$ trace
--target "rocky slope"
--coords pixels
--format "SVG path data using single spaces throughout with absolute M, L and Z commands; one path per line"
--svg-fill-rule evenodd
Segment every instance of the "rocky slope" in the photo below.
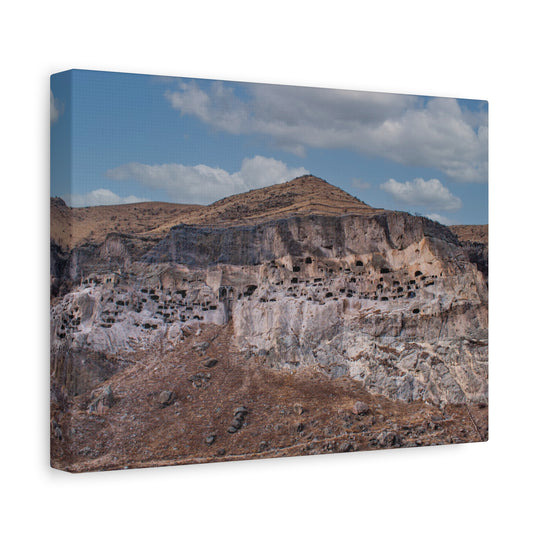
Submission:
M 470 242 L 484 244 L 488 244 L 488 225 L 453 225 L 448 228 L 458 237 L 460 241 L 465 242 Z
M 62 199 L 57 197 L 51 199 L 51 241 L 63 249 L 70 249 L 89 243 L 102 243 L 109 234 L 124 234 L 148 237 L 162 236 L 168 232 L 170 228 L 180 223 L 203 225 L 237 225 L 241 223 L 251 223 L 295 215 L 340 215 L 344 213 L 372 213 L 373 209 L 361 201 L 320 179 L 308 175 L 286 183 L 272 186 L 225 198 L 207 206 L 152 202 L 80 208 L 69 208 Z
M 388 409 L 394 403 L 425 420 L 418 411 L 451 409 L 474 426 L 470 440 L 487 437 L 487 427 L 479 429 L 487 412 L 487 246 L 479 242 L 461 241 L 450 229 L 432 221 L 403 213 L 374 209 L 320 179 L 308 176 L 284 184 L 225 199 L 207 207 L 182 208 L 161 216 L 153 215 L 151 225 L 142 218 L 138 229 L 110 231 L 98 242 L 52 243 L 51 362 L 54 412 L 73 423 L 72 445 L 84 444 L 76 436 L 97 412 L 87 413 L 90 395 L 107 383 L 115 394 L 130 380 L 130 392 L 149 394 L 151 385 L 139 366 L 160 373 L 162 388 L 178 368 L 186 375 L 194 361 L 192 348 L 208 342 L 192 342 L 209 332 L 228 335 L 222 360 L 243 370 L 247 378 L 290 376 L 299 388 L 314 379 L 339 393 L 339 388 L 355 388 L 341 404 L 347 408 L 354 394 Z M 227 382 L 205 377 L 204 371 L 192 374 L 203 388 L 216 385 L 211 400 L 217 408 Z M 63 437 L 61 445 L 56 437 L 55 443 L 64 457 L 57 457 L 59 467 L 80 460 Z M 427 439 L 399 437 L 403 444 L 451 442 L 453 436 L 428 433 Z M 143 457 L 134 449 L 130 459 L 139 463 L 175 462 L 169 453 Z M 100 416 L 117 413 L 136 415 L 138 404 L 102 406 Z M 80 468 L 112 468 L 110 449 L 93 464 Z M 187 407 L 183 388 L 174 389 L 175 403 Z M 279 407 L 279 392 L 270 392 L 267 405 Z M 282 440 L 271 445 L 271 452 L 294 446 Z M 251 443 L 265 430 L 254 425 Z M 208 454 L 202 445 L 191 458 Z M 254 388 L 246 390 L 244 401 L 252 399 Z M 68 416 L 66 408 L 87 412 Z M 471 416 L 471 407 L 477 407 L 478 419 Z M 189 452 L 176 462 L 189 462 Z M 398 421 L 408 423 L 406 411 Z M 64 213 L 71 211 L 52 201 Z M 202 436 L 195 424 L 190 429 Z M 368 448 L 367 435 L 360 438 Z M 364 448 L 358 440 L 352 447 Z M 116 437 L 124 437 L 115 426 Z

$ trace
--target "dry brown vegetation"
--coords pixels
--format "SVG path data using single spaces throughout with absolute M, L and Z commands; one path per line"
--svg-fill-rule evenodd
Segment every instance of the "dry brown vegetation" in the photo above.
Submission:
M 368 393 L 359 382 L 349 378 L 331 379 L 316 369 L 291 372 L 268 369 L 260 357 L 245 358 L 232 346 L 232 326 L 218 327 L 208 324 L 199 336 L 190 336 L 182 346 L 171 352 L 145 352 L 131 357 L 133 365 L 108 380 L 114 397 L 113 405 L 98 412 L 88 410 L 96 391 L 69 399 L 69 414 L 57 407 L 52 412 L 61 429 L 63 440 L 52 436 L 52 465 L 74 472 L 236 460 L 452 443 L 481 441 L 487 439 L 487 407 L 452 405 L 443 410 L 422 402 L 404 403 Z M 248 409 L 241 428 L 233 434 L 228 431 L 238 407 Z M 166 406 L 159 402 L 162 391 L 172 392 L 174 397 Z M 367 412 L 355 415 L 354 406 L 358 400 L 366 404 Z M 212 368 L 204 366 L 208 359 L 218 360 Z M 200 343 L 209 345 L 205 350 L 200 350 Z
M 285 183 L 251 191 L 225 198 L 207 206 L 152 202 L 119 205 L 78 208 L 68 208 L 62 200 L 57 198 L 51 200 L 51 239 L 63 248 L 71 248 L 89 242 L 96 243 L 101 242 L 112 232 L 145 236 L 158 236 L 166 234 L 171 227 L 183 223 L 188 224 L 221 225 L 250 223 L 295 215 L 317 214 L 322 215 L 337 215 L 349 213 L 371 213 L 376 211 L 368 205 L 322 180 L 311 176 L 304 176 Z
M 199 205 L 188 205 L 153 202 L 80 208 L 70 208 L 60 199 L 56 198 L 51 200 L 51 229 L 50 234 L 51 240 L 64 249 L 69 249 L 87 243 L 102 243 L 109 233 L 115 233 L 131 234 L 145 236 L 152 236 L 154 230 L 159 229 L 166 223 L 175 224 L 182 221 L 186 215 L 197 209 Z
M 467 241 L 488 244 L 488 225 L 454 225 L 449 227 L 452 232 L 457 235 L 460 241 Z

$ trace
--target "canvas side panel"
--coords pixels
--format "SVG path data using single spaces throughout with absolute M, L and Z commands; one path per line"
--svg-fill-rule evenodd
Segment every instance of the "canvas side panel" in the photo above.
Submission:
M 64 385 L 67 374 L 65 355 L 52 349 L 53 333 L 60 334 L 66 330 L 61 325 L 53 324 L 52 314 L 69 285 L 69 266 L 73 235 L 73 219 L 71 207 L 72 181 L 72 70 L 51 75 L 50 82 L 50 302 L 51 312 L 50 327 L 51 339 L 50 362 L 50 461 L 53 468 L 64 469 L 65 457 L 70 455 L 69 438 L 71 427 L 71 413 Z

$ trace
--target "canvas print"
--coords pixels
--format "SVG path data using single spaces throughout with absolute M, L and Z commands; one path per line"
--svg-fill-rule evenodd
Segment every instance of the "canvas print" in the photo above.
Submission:
M 78 472 L 477 442 L 488 439 L 488 106 L 486 101 L 77 70 L 51 76 L 50 323 L 50 449 L 52 467 Z

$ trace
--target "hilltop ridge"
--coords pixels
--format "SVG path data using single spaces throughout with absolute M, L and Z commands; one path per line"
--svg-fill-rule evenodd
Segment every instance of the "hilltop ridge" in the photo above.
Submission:
M 337 215 L 349 213 L 359 213 L 372 212 L 373 208 L 337 187 L 320 178 L 310 175 L 304 175 L 287 182 L 253 190 L 219 200 L 208 206 L 207 217 L 213 216 L 218 217 L 220 221 L 247 220 L 282 217 L 292 215 L 318 214 L 323 215 Z
M 287 182 L 256 189 L 227 197 L 207 205 L 148 202 L 118 205 L 71 208 L 60 198 L 51 198 L 51 239 L 65 249 L 91 242 L 101 242 L 112 232 L 145 236 L 162 236 L 179 223 L 208 226 L 258 223 L 269 220 L 299 215 L 315 214 L 320 215 L 370 214 L 382 211 L 373 208 L 337 187 L 313 175 L 305 175 Z
M 324 216 L 357 215 L 370 216 L 394 211 L 372 207 L 341 189 L 318 177 L 309 174 L 298 177 L 286 182 L 252 190 L 226 197 L 208 205 L 155 202 L 145 202 L 117 205 L 71 208 L 59 197 L 51 197 L 51 240 L 63 249 L 70 249 L 88 243 L 102 243 L 110 233 L 127 234 L 149 239 L 157 240 L 164 237 L 172 227 L 182 224 L 221 227 L 258 224 L 273 220 L 299 216 L 315 215 Z M 457 225 L 448 228 L 462 240 L 487 243 L 487 225 Z

